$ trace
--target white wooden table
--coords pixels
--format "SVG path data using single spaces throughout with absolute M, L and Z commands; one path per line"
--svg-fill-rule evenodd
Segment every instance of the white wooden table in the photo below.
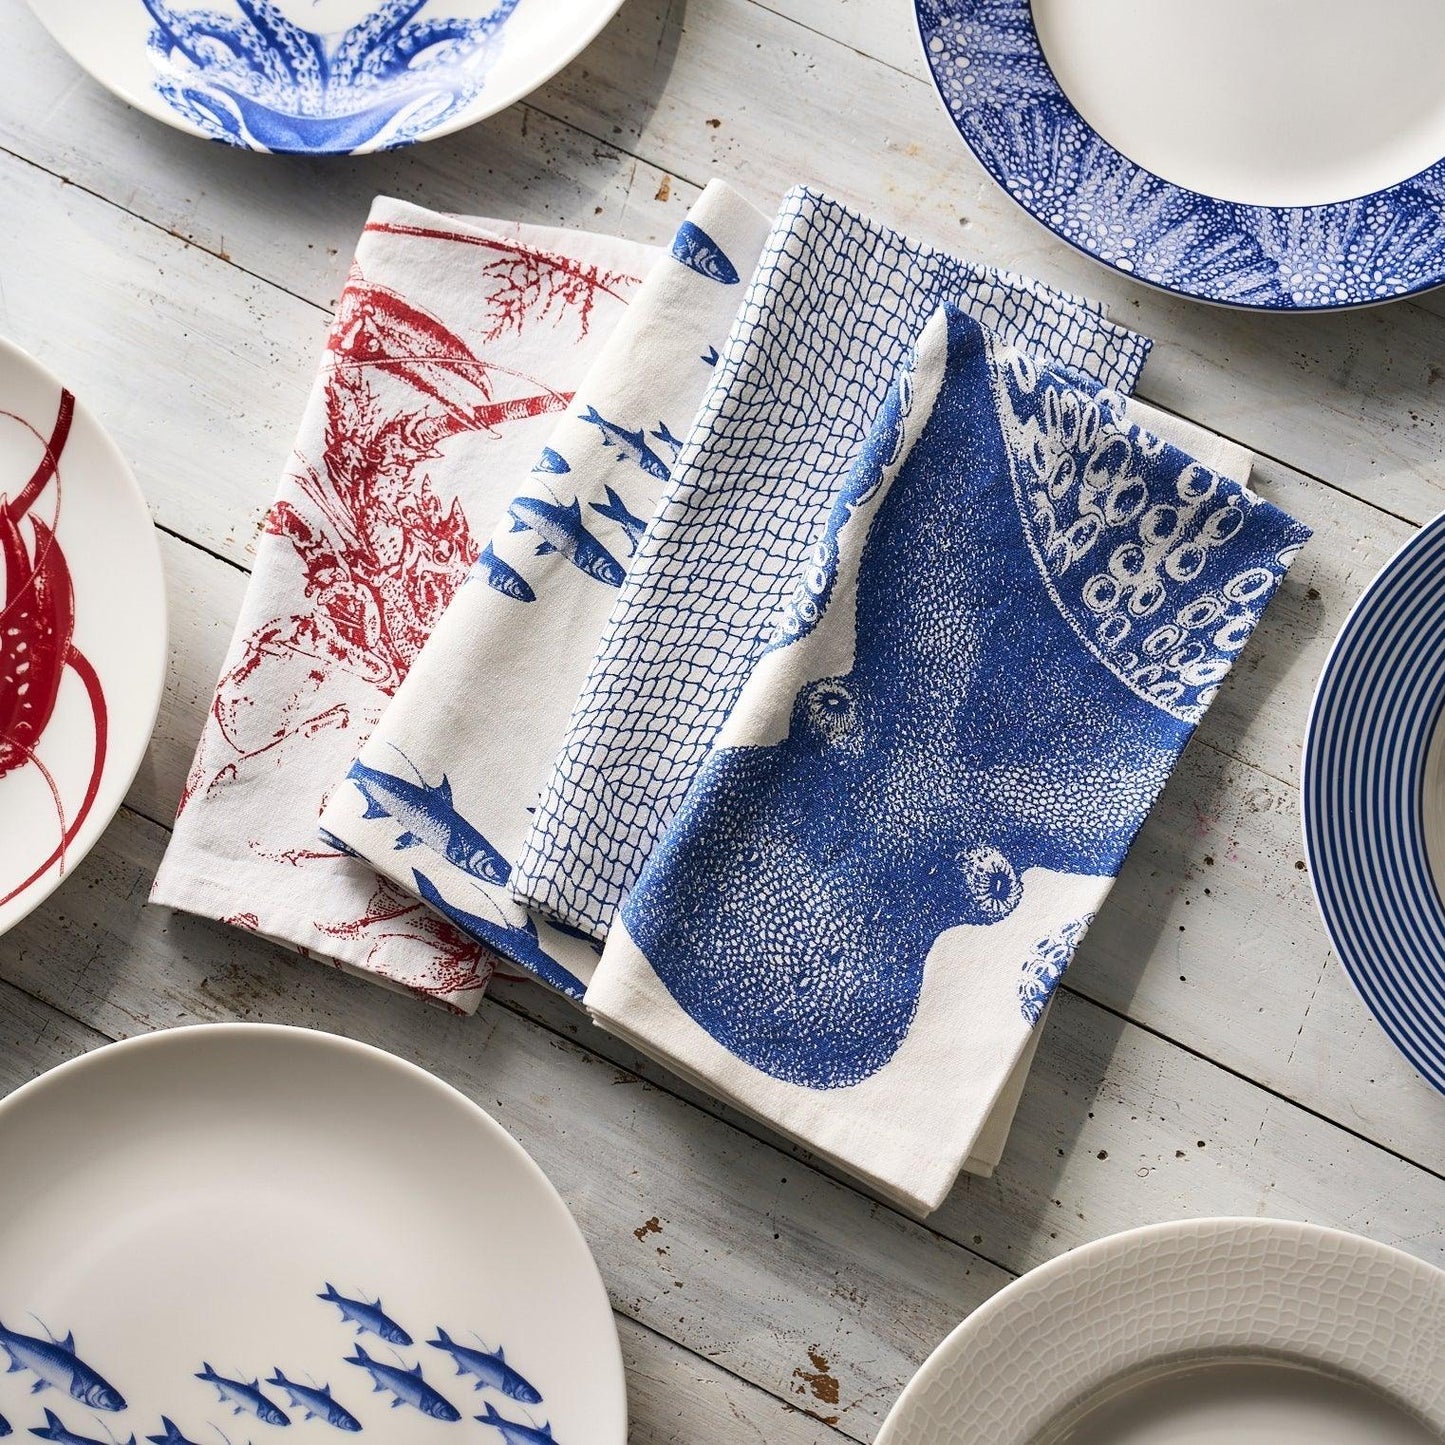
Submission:
M 908 0 L 631 0 L 597 44 L 526 103 L 460 135 L 389 156 L 314 162 L 235 153 L 173 132 L 114 101 L 61 56 L 19 0 L 0 0 L 0 331 L 49 363 L 99 413 L 133 463 L 163 534 L 172 612 L 172 672 L 157 734 L 126 807 L 76 875 L 0 945 L 0 1091 L 107 1040 L 196 1020 L 265 1019 L 337 1030 L 412 1057 L 483 1103 L 532 1152 L 570 1202 L 610 1288 L 628 1361 L 634 1442 L 869 1441 L 908 1375 L 950 1327 L 1016 1273 L 1114 1229 L 1187 1214 L 1276 1214 L 1350 1228 L 1445 1264 L 1445 1105 L 1396 1056 L 1357 1001 L 1327 948 L 1303 867 L 1296 794 L 1302 733 L 1311 687 L 1348 606 L 1391 551 L 1445 503 L 1445 295 L 1334 318 L 1262 318 L 1173 301 L 1100 270 L 1042 232 L 998 193 L 958 141 L 922 74 Z M 796 180 L 813 180 L 924 238 L 1108 299 L 1115 316 L 1159 339 L 1140 392 L 1256 449 L 1258 487 L 1317 530 L 1146 827 L 1053 1012 L 1003 1166 L 991 1181 L 966 1180 L 927 1226 L 909 1221 L 593 1029 L 564 1003 L 527 984 L 498 987 L 471 1021 L 455 1020 L 227 929 L 144 906 L 243 588 L 258 524 L 289 447 L 335 296 L 372 195 L 384 191 L 439 208 L 603 228 L 661 242 L 713 173 L 768 203 Z

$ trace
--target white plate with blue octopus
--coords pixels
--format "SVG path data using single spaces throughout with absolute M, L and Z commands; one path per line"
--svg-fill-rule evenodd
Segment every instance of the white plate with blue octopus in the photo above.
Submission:
M 1435 0 L 1393 0 L 1365 7 L 1354 0 L 1047 0 L 914 0 L 925 56 L 943 103 L 975 157 L 1014 200 L 1057 236 L 1123 274 L 1185 296 L 1240 307 L 1293 311 L 1330 310 L 1382 301 L 1442 284 L 1445 276 L 1445 8 Z
M 121 98 L 157 119 L 205 138 L 260 151 L 311 154 L 361 154 L 442 136 L 501 111 L 549 79 L 585 47 L 618 10 L 621 0 L 30 0 L 36 15 L 72 58 Z
M 625 1391 L 617 1336 L 605 1291 L 584 1240 L 557 1193 L 517 1143 L 474 1103 L 420 1069 L 372 1048 L 321 1033 L 263 1025 L 221 1024 L 165 1031 L 107 1047 L 54 1070 L 0 1102 L 0 1363 L 0 1433 L 73 1445 L 256 1445 L 288 1428 L 313 1441 L 361 1433 L 375 1445 L 624 1445 Z

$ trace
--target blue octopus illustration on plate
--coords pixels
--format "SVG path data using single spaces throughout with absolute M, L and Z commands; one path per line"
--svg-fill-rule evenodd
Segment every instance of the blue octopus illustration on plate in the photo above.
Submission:
M 777 704 L 787 715 L 787 736 L 769 745 L 714 748 L 622 911 L 628 933 L 679 1005 L 731 1053 L 771 1076 L 817 1090 L 853 1085 L 882 1069 L 910 1030 L 932 945 L 949 928 L 994 925 L 1019 907 L 1029 869 L 1111 878 L 1186 740 L 1308 530 L 1176 450 L 1108 419 L 1106 409 L 1062 378 L 998 344 L 962 312 L 948 308 L 948 363 L 937 400 L 880 499 L 879 484 L 899 452 L 898 430 L 908 410 L 907 383 L 897 386 L 825 532 L 831 547 L 851 511 L 874 499 L 858 570 L 851 670 L 807 682 Z M 772 648 L 794 647 L 832 618 L 799 615 Z M 812 597 L 833 610 L 832 567 L 824 564 Z
M 209 137 L 229 144 L 274 152 L 345 153 L 404 145 L 433 132 L 467 108 L 482 90 L 517 0 L 499 0 L 490 12 L 475 18 L 442 18 L 430 0 L 385 0 L 344 31 L 312 32 L 288 17 L 276 0 L 224 0 L 222 9 L 162 0 L 139 0 L 151 17 L 149 49 L 158 73 L 156 91 L 173 109 Z

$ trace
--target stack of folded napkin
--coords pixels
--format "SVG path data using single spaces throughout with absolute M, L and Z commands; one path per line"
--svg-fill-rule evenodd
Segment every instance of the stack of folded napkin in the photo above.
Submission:
M 921 246 L 811 190 L 792 191 L 772 221 L 715 181 L 662 252 L 596 236 L 467 222 L 378 201 L 339 311 L 293 464 L 268 519 L 255 574 L 153 898 L 238 924 L 467 1012 L 499 959 L 582 1001 L 599 1023 L 920 1213 L 937 1207 L 962 1169 L 987 1174 L 999 1160 L 1048 1002 L 1171 767 L 1309 532 L 1247 490 L 1247 452 L 1127 397 L 1150 346 L 1079 298 Z

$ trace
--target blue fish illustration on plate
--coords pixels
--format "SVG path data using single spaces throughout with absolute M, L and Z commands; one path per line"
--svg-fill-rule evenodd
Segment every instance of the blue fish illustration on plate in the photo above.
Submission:
M 289 1380 L 279 1366 L 266 1383 L 289 1394 L 291 1406 L 304 1411 L 306 1418 L 317 1418 L 342 1431 L 359 1432 L 362 1428 L 360 1422 L 334 1399 L 329 1386 L 313 1387 Z
M 329 1281 L 324 1292 L 317 1297 L 336 1305 L 345 1321 L 357 1326 L 357 1334 L 370 1333 L 387 1343 L 399 1346 L 410 1346 L 413 1342 L 411 1336 L 384 1312 L 380 1298 L 373 1303 L 342 1296 Z
M 671 250 L 674 258 L 700 275 L 725 285 L 736 285 L 740 278 L 736 268 L 719 245 L 691 220 L 683 222 L 676 235 Z
M 394 1396 L 392 1409 L 406 1403 L 431 1418 L 451 1422 L 459 1421 L 460 1413 L 442 1395 L 426 1382 L 420 1364 L 409 1368 L 390 1365 L 370 1357 L 359 1343 L 354 1355 L 346 1357 L 346 1362 L 368 1371 L 374 1381 L 374 1392 L 389 1392 Z
M 457 811 L 448 778 L 444 775 L 436 786 L 410 781 L 356 761 L 346 774 L 367 802 L 364 818 L 390 817 L 403 828 L 394 845 L 399 850 L 424 844 L 470 875 L 486 883 L 503 885 L 510 877 L 510 866 L 490 842 Z M 411 1343 L 382 1335 L 391 1343 Z M 333 1303 L 343 1304 L 339 1296 Z
M 517 570 L 498 556 L 490 541 L 479 555 L 475 564 L 476 570 L 493 589 L 520 602 L 529 603 L 536 600 L 535 591 Z
M 564 474 L 570 472 L 570 465 L 562 455 L 549 445 L 542 449 L 539 459 L 532 468 L 533 473 L 554 474 Z
M 589 576 L 610 586 L 620 587 L 625 575 L 624 569 L 597 539 L 587 529 L 582 519 L 579 500 L 575 499 L 566 507 L 537 498 L 518 497 L 509 505 L 513 531 L 531 530 L 541 539 L 536 549 L 538 556 L 557 552 Z
M 541 1404 L 542 1396 L 530 1382 L 506 1362 L 501 1346 L 494 1352 L 468 1347 L 452 1340 L 445 1329 L 438 1327 L 438 1337 L 430 1340 L 428 1344 L 451 1355 L 458 1367 L 458 1375 L 473 1375 L 478 1382 L 475 1388 L 493 1388 L 510 1398 L 527 1405 Z
M 263 1423 L 276 1426 L 290 1425 L 289 1417 L 268 1399 L 261 1390 L 259 1378 L 249 1383 L 220 1375 L 206 1362 L 201 1372 L 196 1372 L 196 1377 L 214 1386 L 223 1402 L 231 1406 L 235 1415 L 250 1414 Z
M 63 1340 L 45 1340 L 8 1330 L 0 1323 L 0 1346 L 10 1358 L 9 1373 L 27 1369 L 38 1377 L 32 1393 L 52 1387 L 95 1409 L 115 1412 L 126 1408 L 125 1398 L 92 1368 L 79 1359 L 76 1353 L 73 1333 L 68 1333 Z
M 508 1445 L 547 1445 L 555 1439 L 550 1424 L 539 1427 L 524 1424 L 510 1420 L 500 1414 L 492 1404 L 488 1403 L 485 1408 L 485 1413 L 474 1418 L 498 1431 Z
M 42 1427 L 32 1427 L 29 1433 L 42 1439 L 53 1442 L 57 1445 L 120 1445 L 113 1439 L 105 1440 L 81 1435 L 69 1430 L 52 1410 L 46 1409 L 45 1414 L 46 1425 Z M 133 1433 L 126 1445 L 137 1445 Z
M 649 445 L 645 429 L 629 430 L 603 417 L 591 406 L 579 418 L 582 422 L 596 426 L 607 445 L 616 449 L 619 460 L 631 460 L 650 476 L 663 481 L 670 479 L 670 466 Z
M 631 556 L 635 553 L 647 526 L 647 520 L 634 515 L 627 507 L 623 498 L 610 486 L 606 486 L 607 504 L 589 503 L 592 509 L 620 526 L 627 535 Z
M 162 1415 L 161 1423 L 163 1434 L 149 1435 L 144 1438 L 153 1445 L 199 1445 L 199 1443 L 188 1439 L 172 1419 Z

